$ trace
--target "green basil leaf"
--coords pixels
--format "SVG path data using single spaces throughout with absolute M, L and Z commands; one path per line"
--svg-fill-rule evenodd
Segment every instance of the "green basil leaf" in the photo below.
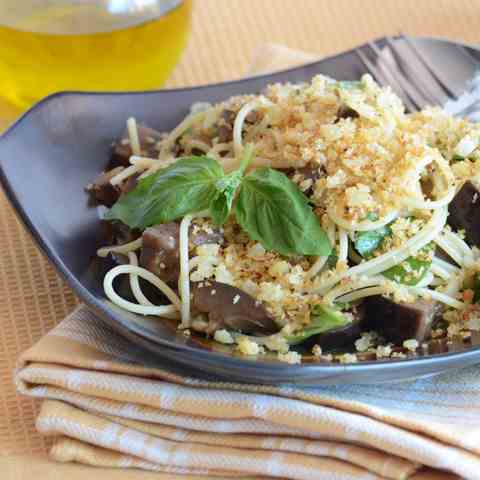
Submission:
M 322 305 L 316 305 L 312 308 L 311 317 L 311 323 L 305 328 L 294 335 L 287 336 L 287 340 L 290 345 L 295 345 L 301 343 L 312 336 L 324 333 L 330 330 L 340 328 L 347 325 L 349 321 L 339 310 Z
M 350 302 L 335 302 L 335 305 L 336 309 L 341 310 L 339 311 L 349 310 L 352 306 Z
M 217 192 L 217 194 L 210 205 L 209 209 L 213 222 L 217 225 L 223 225 L 227 219 L 231 209 L 236 192 L 242 180 L 242 172 L 238 170 L 218 180 L 215 185 Z
M 382 273 L 382 275 L 398 283 L 413 286 L 417 284 L 426 274 L 430 270 L 432 261 L 431 260 L 432 244 L 429 244 L 420 250 L 417 255 L 409 257 L 399 264 L 392 267 Z M 355 240 L 355 248 L 360 255 L 365 258 L 370 258 L 373 254 L 381 245 L 385 238 L 392 234 L 391 228 L 387 225 L 376 230 L 361 232 L 357 233 Z
M 379 217 L 377 213 L 373 212 L 369 212 L 366 216 L 366 219 L 373 222 L 379 219 Z
M 411 286 L 418 284 L 424 277 L 430 269 L 432 264 L 431 255 L 433 248 L 433 244 L 428 244 L 420 250 L 416 256 L 409 257 L 399 264 L 381 273 L 386 277 L 399 283 Z
M 380 228 L 375 230 L 359 232 L 356 234 L 354 243 L 356 251 L 363 257 L 368 257 L 372 255 L 374 251 L 378 249 L 383 241 L 385 237 L 391 235 L 391 230 L 389 226 L 384 226 Z
M 253 156 L 253 146 L 249 144 L 245 147 L 245 151 L 239 169 L 219 179 L 215 184 L 218 194 L 210 206 L 210 213 L 215 224 L 219 225 L 223 225 L 227 219 L 233 203 L 237 190 L 241 183 L 245 171 Z
M 223 195 L 227 204 L 229 210 L 231 209 L 234 197 L 237 190 L 242 180 L 243 172 L 237 170 L 225 176 L 217 181 L 215 185 L 216 189 Z
M 268 250 L 272 250 L 285 255 L 329 255 L 331 248 L 330 243 L 307 199 L 295 184 L 284 174 L 270 168 L 259 168 L 244 178 L 238 196 L 235 208 L 235 212 L 237 221 L 253 240 L 257 240 Z
M 105 217 L 109 220 L 120 220 L 131 228 L 138 228 L 143 229 L 155 224 L 166 223 L 182 217 L 187 214 L 201 211 L 207 209 L 218 194 L 216 183 L 224 174 L 220 164 L 215 160 L 208 157 L 199 157 L 193 156 L 181 159 L 169 166 L 139 181 L 138 185 L 131 191 L 119 199 Z
M 226 196 L 222 193 L 219 192 L 217 196 L 210 205 L 209 210 L 212 219 L 214 223 L 218 226 L 223 225 L 226 221 L 229 215 L 230 210 Z
M 452 162 L 457 162 L 465 160 L 465 157 L 462 156 L 457 154 L 454 154 L 452 157 Z

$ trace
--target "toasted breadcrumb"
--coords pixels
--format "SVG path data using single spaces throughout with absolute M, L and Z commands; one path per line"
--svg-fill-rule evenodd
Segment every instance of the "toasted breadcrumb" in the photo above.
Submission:
M 315 344 L 312 349 L 312 354 L 317 357 L 320 357 L 322 354 L 322 348 L 317 344 Z
M 237 341 L 238 346 L 238 350 L 243 354 L 246 355 L 258 355 L 261 351 L 258 344 L 244 336 L 241 336 Z
M 346 353 L 344 354 L 339 356 L 338 359 L 340 363 L 357 363 L 358 361 L 356 354 Z
M 392 349 L 390 345 L 382 346 L 381 345 L 376 348 L 376 358 L 380 359 L 381 358 L 389 358 L 392 353 Z
M 235 343 L 234 339 L 230 333 L 227 330 L 223 329 L 221 330 L 216 330 L 214 334 L 214 338 L 217 342 L 225 344 L 231 344 Z
M 362 332 L 361 337 L 355 341 L 355 346 L 357 351 L 360 352 L 366 352 L 369 348 L 373 346 L 378 338 L 378 335 L 374 332 Z
M 278 352 L 277 357 L 280 361 L 285 362 L 291 364 L 297 364 L 301 363 L 302 358 L 300 354 L 296 352 L 292 351 L 291 351 L 287 353 L 279 353 Z
M 414 352 L 418 349 L 419 345 L 419 342 L 415 339 L 408 339 L 403 342 L 403 347 L 412 352 Z

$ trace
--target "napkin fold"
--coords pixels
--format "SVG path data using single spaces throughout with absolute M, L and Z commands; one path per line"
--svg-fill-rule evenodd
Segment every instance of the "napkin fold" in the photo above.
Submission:
M 426 379 L 386 385 L 342 385 L 311 388 L 262 386 L 220 382 L 189 377 L 188 371 L 174 371 L 154 357 L 145 359 L 145 353 L 95 317 L 85 306 L 81 306 L 20 358 L 14 380 L 20 393 L 44 400 L 36 424 L 39 432 L 57 437 L 50 452 L 52 458 L 61 462 L 76 462 L 99 467 L 135 468 L 157 472 L 169 477 L 180 475 L 198 478 L 230 478 L 349 479 L 421 479 L 480 478 L 480 368 L 474 367 Z M 313 56 L 270 44 L 257 56 L 254 64 L 256 73 L 291 66 L 313 60 Z
M 412 477 L 423 465 L 456 472 L 468 478 L 477 478 L 480 470 L 479 413 L 474 401 L 477 394 L 458 383 L 458 373 L 403 384 L 376 386 L 335 386 L 316 388 L 276 387 L 215 382 L 189 377 L 187 373 L 172 373 L 154 358 L 145 364 L 145 353 L 95 317 L 86 307 L 81 306 L 21 357 L 16 377 L 17 388 L 21 393 L 44 400 L 37 422 L 37 429 L 46 435 L 59 435 L 50 454 L 57 461 L 73 461 L 99 466 L 144 469 L 168 473 L 231 477 L 250 475 L 298 479 L 404 479 Z M 471 369 L 463 372 L 461 378 L 475 380 L 480 386 L 480 373 Z M 423 471 L 414 478 L 435 478 L 433 471 Z

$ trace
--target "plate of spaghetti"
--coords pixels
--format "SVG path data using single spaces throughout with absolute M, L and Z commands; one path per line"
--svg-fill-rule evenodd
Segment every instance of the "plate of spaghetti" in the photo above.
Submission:
M 14 169 L 3 166 L 4 185 L 37 239 L 83 299 L 116 329 L 176 364 L 247 381 L 316 383 L 342 381 L 385 381 L 432 373 L 478 360 L 477 340 L 480 324 L 480 125 L 452 116 L 437 106 L 410 114 L 390 87 L 380 87 L 348 53 L 298 69 L 215 86 L 141 94 L 64 94 L 43 101 L 3 137 L 0 149 L 17 148 L 15 134 L 23 131 L 44 143 L 39 156 L 55 156 L 69 172 L 63 198 L 55 207 L 61 221 L 31 205 L 24 207 L 18 185 L 26 165 Z M 423 48 L 439 48 L 446 55 L 453 53 L 449 42 L 419 40 Z M 46 192 L 60 179 L 57 172 L 54 179 L 41 175 L 36 190 Z M 176 104 L 176 114 L 161 122 L 163 113 L 154 108 L 162 103 Z M 79 251 L 88 251 L 86 263 L 78 258 Z M 81 203 L 82 213 L 75 215 L 74 201 Z M 77 158 L 77 163 L 65 160 L 64 153 Z

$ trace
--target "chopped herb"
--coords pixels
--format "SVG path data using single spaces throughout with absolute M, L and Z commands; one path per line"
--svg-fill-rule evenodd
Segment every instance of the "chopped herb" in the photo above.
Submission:
M 378 229 L 369 231 L 359 232 L 356 235 L 354 244 L 357 252 L 363 257 L 367 258 L 371 256 L 375 250 L 377 250 L 381 245 L 385 237 L 389 236 L 392 232 L 390 226 L 383 226 Z
M 432 261 L 431 254 L 433 247 L 431 243 L 420 250 L 417 255 L 409 257 L 399 264 L 392 267 L 381 274 L 396 282 L 412 286 L 417 284 L 425 275 L 430 269 Z M 357 233 L 354 244 L 357 252 L 364 258 L 371 258 L 376 250 L 380 248 L 385 238 L 392 235 L 391 227 L 387 225 L 378 229 L 374 230 Z
M 392 267 L 382 273 L 386 277 L 399 283 L 411 286 L 416 285 L 426 274 L 430 269 L 432 261 L 431 258 L 431 253 L 433 248 L 433 244 L 428 244 L 420 250 L 416 256 L 409 257 L 399 264 Z
M 349 324 L 351 322 L 337 309 L 321 305 L 316 305 L 312 308 L 311 315 L 311 321 L 309 325 L 299 332 L 294 335 L 288 336 L 287 339 L 290 345 L 296 345 L 303 342 L 312 336 L 327 332 L 327 331 L 343 327 Z

